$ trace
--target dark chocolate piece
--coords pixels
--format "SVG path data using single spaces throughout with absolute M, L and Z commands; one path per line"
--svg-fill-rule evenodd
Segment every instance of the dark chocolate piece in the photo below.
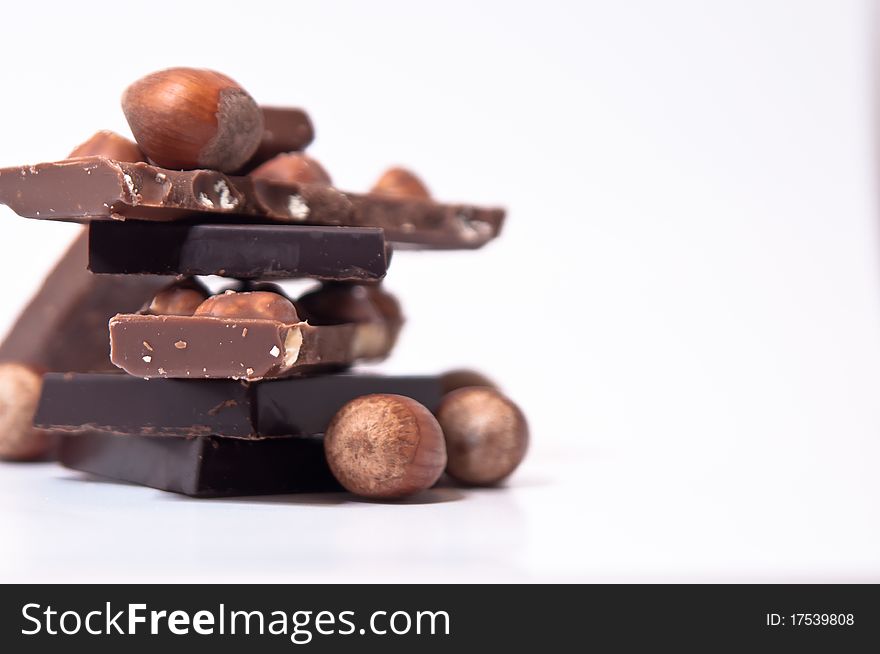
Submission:
M 342 490 L 327 466 L 321 437 L 293 437 L 251 441 L 210 436 L 161 438 L 90 433 L 63 437 L 60 452 L 60 462 L 69 468 L 117 480 L 196 497 L 244 496 L 251 495 L 325 492 Z
M 261 142 L 256 152 L 248 163 L 247 168 L 249 170 L 281 153 L 304 150 L 314 139 L 314 127 L 308 115 L 304 110 L 297 108 L 261 107 L 264 121 L 264 130 Z
M 345 194 L 329 186 L 314 184 L 283 184 L 248 177 L 230 176 L 211 170 L 173 171 L 142 163 L 124 163 L 93 157 L 29 166 L 0 169 L 0 201 L 24 217 L 84 222 L 128 218 L 155 221 L 191 220 L 217 222 L 221 217 L 243 216 L 265 221 L 334 226 L 379 227 L 385 230 L 386 240 L 434 249 L 478 248 L 499 234 L 505 210 L 369 194 Z
M 179 224 L 157 224 L 139 221 L 95 222 L 90 225 L 89 269 L 96 273 L 219 275 L 242 279 L 312 277 L 321 279 L 358 281 L 383 279 L 387 269 L 386 246 L 382 230 L 377 228 L 284 226 L 279 225 Z
M 348 366 L 362 355 L 360 341 L 360 325 L 312 326 L 305 322 L 287 323 L 276 320 L 245 318 L 221 318 L 202 315 L 188 316 L 120 314 L 110 320 L 111 361 L 130 374 L 146 378 L 174 378 L 187 379 L 210 378 L 259 380 Z
M 20 315 L 0 345 L 0 362 L 21 362 L 45 371 L 106 371 L 115 370 L 109 359 L 109 347 L 106 328 L 108 320 L 119 311 L 135 311 L 169 281 L 168 277 L 110 275 L 97 277 L 87 271 L 88 239 L 84 229 L 51 271 L 40 289 Z
M 45 375 L 42 393 L 34 421 L 38 427 L 62 431 L 97 431 L 131 435 L 176 436 L 216 435 L 225 437 L 253 439 L 257 438 L 322 433 L 338 410 L 350 400 L 367 394 L 388 393 L 411 397 L 433 411 L 439 404 L 442 395 L 440 378 L 436 376 L 391 376 L 348 374 L 291 378 L 250 383 L 228 380 L 147 380 L 119 373 L 91 374 L 55 373 Z

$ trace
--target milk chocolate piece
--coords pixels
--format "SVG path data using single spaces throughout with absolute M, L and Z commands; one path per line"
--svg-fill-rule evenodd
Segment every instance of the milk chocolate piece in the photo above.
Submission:
M 447 204 L 426 200 L 393 197 L 376 194 L 363 194 L 345 193 L 354 206 L 353 224 L 378 226 L 384 228 L 387 241 L 432 249 L 478 249 L 499 235 L 504 221 L 505 211 L 499 208 L 486 208 L 461 204 Z
M 297 108 L 261 107 L 264 121 L 264 130 L 261 142 L 256 152 L 248 163 L 247 168 L 249 170 L 281 153 L 304 150 L 314 139 L 314 127 L 308 115 L 304 110 Z
M 179 224 L 160 224 L 138 221 L 122 222 L 93 222 L 89 229 L 89 269 L 96 273 L 215 275 L 244 279 L 311 277 L 328 280 L 374 281 L 382 279 L 386 273 L 388 262 L 386 243 L 381 229 L 350 227 L 315 227 L 279 225 Z
M 20 315 L 0 345 L 0 362 L 20 362 L 45 371 L 105 371 L 116 370 L 110 362 L 106 328 L 107 321 L 118 311 L 135 311 L 169 281 L 169 277 L 112 275 L 104 276 L 91 275 L 87 270 L 88 248 L 87 234 L 84 229 L 51 271 L 40 289 Z
M 248 216 L 277 221 L 336 225 L 347 223 L 352 212 L 351 202 L 340 192 L 329 186 L 282 184 L 245 177 L 235 177 L 211 170 L 169 170 L 141 162 L 119 162 L 100 157 L 88 157 L 0 170 L 0 201 L 24 217 L 81 222 L 131 218 L 156 221 L 168 221 L 200 217 L 216 223 L 217 216 Z
M 470 249 L 480 247 L 500 233 L 505 210 L 367 194 L 343 193 L 330 186 L 314 184 L 283 184 L 247 177 L 229 176 L 210 170 L 178 171 L 163 169 L 144 163 L 124 163 L 93 157 L 29 166 L 0 169 L 0 201 L 24 217 L 83 222 L 131 218 L 153 221 L 188 220 L 194 222 L 216 222 L 234 216 L 239 223 L 244 216 L 262 221 L 334 226 L 376 227 L 384 229 L 386 240 L 418 247 L 438 249 Z
M 323 492 L 342 490 L 327 466 L 321 437 L 292 437 L 251 441 L 210 436 L 159 438 L 91 433 L 64 437 L 60 450 L 60 462 L 69 468 L 117 480 L 196 497 L 245 496 L 250 495 Z
M 53 373 L 44 376 L 43 389 L 34 422 L 42 428 L 68 432 L 98 431 L 124 435 L 181 436 L 212 435 L 246 439 L 323 433 L 337 411 L 350 400 L 365 395 L 378 393 L 403 395 L 415 399 L 432 411 L 438 406 L 443 393 L 439 376 L 390 376 L 359 374 L 325 375 L 248 383 L 229 380 L 147 380 L 118 373 L 76 374 Z
M 111 362 L 131 375 L 147 378 L 211 378 L 256 380 L 347 367 L 360 356 L 357 325 L 312 326 L 305 322 L 289 323 L 269 319 L 225 318 L 198 315 L 187 316 L 120 314 L 110 320 Z

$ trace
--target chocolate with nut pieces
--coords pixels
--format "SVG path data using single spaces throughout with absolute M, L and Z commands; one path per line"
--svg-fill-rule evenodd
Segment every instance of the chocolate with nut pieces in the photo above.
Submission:
M 155 221 L 221 222 L 231 218 L 240 224 L 244 216 L 257 222 L 278 222 L 311 225 L 372 227 L 383 228 L 387 241 L 432 249 L 471 249 L 480 247 L 500 234 L 505 214 L 503 209 L 439 203 L 430 200 L 374 194 L 345 193 L 324 184 L 281 183 L 247 176 L 232 176 L 209 170 L 168 170 L 144 163 L 127 163 L 92 157 L 28 166 L 0 169 L 0 201 L 24 217 L 78 222 L 133 219 Z
M 147 378 L 213 378 L 255 380 L 345 368 L 360 359 L 373 359 L 386 356 L 391 344 L 384 340 L 385 349 L 377 349 L 371 324 L 312 325 L 300 319 L 289 300 L 273 292 L 229 292 L 209 297 L 189 316 L 169 315 L 121 314 L 110 320 L 111 362 L 132 375 Z

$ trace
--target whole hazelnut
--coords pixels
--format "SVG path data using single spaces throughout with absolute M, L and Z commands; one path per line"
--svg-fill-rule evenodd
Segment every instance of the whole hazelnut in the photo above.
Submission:
M 207 168 L 232 173 L 246 163 L 259 146 L 263 131 L 263 115 L 253 98 L 233 80 L 215 71 L 189 68 L 171 68 L 141 78 L 126 89 L 122 97 L 122 107 L 137 143 L 150 159 L 160 166 L 175 169 Z
M 146 308 L 146 312 L 155 315 L 165 315 L 192 316 L 196 310 L 209 295 L 206 288 L 194 280 L 187 280 L 173 283 L 159 292 Z
M 398 167 L 392 167 L 385 172 L 374 185 L 371 190 L 372 193 L 402 198 L 429 200 L 431 196 L 429 191 L 421 179 L 412 172 L 404 168 Z
M 437 411 L 437 418 L 443 430 L 448 454 L 447 472 L 449 476 L 463 483 L 474 485 L 491 485 L 499 482 L 510 475 L 524 458 L 528 445 L 529 435 L 527 422 L 521 410 L 510 400 L 494 389 L 485 387 L 464 387 L 445 395 Z
M 315 159 L 300 153 L 282 153 L 261 164 L 250 173 L 250 177 L 283 183 L 318 184 L 331 185 L 331 179 L 328 173 Z
M 138 162 L 147 161 L 145 156 L 136 143 L 114 132 L 107 130 L 100 130 L 89 139 L 75 148 L 70 154 L 68 158 L 74 158 L 94 156 L 100 156 L 117 161 L 126 162 Z
M 438 423 L 427 408 L 411 398 L 387 394 L 374 394 L 357 398 L 342 407 L 334 417 L 326 431 L 324 443 L 327 458 L 331 471 L 344 488 L 357 495 L 377 499 L 395 499 L 408 496 L 431 487 L 441 475 L 446 464 L 446 452 L 442 432 Z
M 441 377 L 441 384 L 443 395 L 460 388 L 472 386 L 479 386 L 493 388 L 497 388 L 496 384 L 486 376 L 476 371 L 465 369 L 458 369 L 444 373 Z
M 33 419 L 41 392 L 42 378 L 37 372 L 26 366 L 15 363 L 0 364 L 0 460 L 22 461 L 35 460 L 45 457 L 53 445 L 54 439 L 48 432 L 35 429 L 33 425 Z
M 325 325 L 352 323 L 384 322 L 384 318 L 380 310 L 372 300 L 366 286 L 360 284 L 328 282 L 298 298 L 297 303 L 305 318 L 314 324 Z
M 228 291 L 228 292 L 210 297 L 200 304 L 193 315 L 226 318 L 241 318 L 274 320 L 289 324 L 299 322 L 297 312 L 292 302 L 280 294 L 265 291 L 241 292 Z

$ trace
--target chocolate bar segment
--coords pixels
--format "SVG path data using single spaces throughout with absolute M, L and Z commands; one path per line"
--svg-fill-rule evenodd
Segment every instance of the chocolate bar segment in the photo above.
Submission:
M 188 316 L 121 314 L 110 320 L 111 362 L 131 375 L 147 378 L 212 378 L 257 380 L 349 366 L 360 356 L 357 325 L 312 326 L 305 322 L 289 323 L 269 319 L 223 318 L 202 315 Z
M 261 107 L 264 124 L 263 136 L 256 152 L 248 163 L 247 168 L 251 169 L 281 153 L 304 150 L 314 139 L 314 127 L 307 113 L 301 109 L 297 108 Z
M 145 436 L 117 436 L 109 434 L 90 433 L 64 437 L 60 450 L 60 462 L 68 468 L 117 480 L 196 497 L 215 497 L 337 491 L 341 489 L 327 466 L 321 437 L 293 437 L 252 441 L 204 436 L 189 438 L 153 438 Z
M 440 203 L 427 200 L 390 197 L 377 194 L 363 194 L 345 193 L 354 206 L 354 224 L 381 226 L 385 231 L 386 239 L 393 242 L 434 249 L 475 249 L 481 247 L 500 234 L 505 215 L 504 209 L 484 208 L 469 205 Z
M 228 380 L 147 380 L 118 373 L 90 374 L 67 374 L 55 373 L 44 376 L 43 390 L 34 421 L 39 428 L 70 432 L 98 431 L 124 435 L 185 436 L 211 435 L 246 439 L 323 433 L 335 414 L 345 403 L 360 396 L 377 393 L 397 394 L 413 398 L 432 411 L 436 409 L 442 396 L 442 385 L 440 376 L 393 376 L 350 374 L 290 378 L 250 383 Z
M 154 221 L 216 222 L 228 217 L 248 217 L 256 221 L 335 226 L 376 227 L 384 229 L 387 241 L 434 249 L 471 249 L 480 247 L 499 234 L 504 218 L 504 210 L 369 194 L 343 193 L 329 186 L 317 184 L 286 184 L 248 177 L 229 176 L 210 170 L 178 171 L 159 168 L 150 164 L 116 162 L 98 156 L 30 166 L 0 169 L 0 201 L 24 217 L 84 222 L 127 218 Z
M 175 224 L 156 224 L 143 221 L 111 222 L 95 222 L 89 226 L 89 269 L 96 273 L 208 275 L 219 275 L 242 279 L 258 279 L 310 277 L 326 280 L 373 281 L 382 279 L 386 273 L 388 262 L 386 243 L 381 229 L 350 227 L 313 227 L 282 225 Z
M 347 224 L 352 213 L 351 202 L 340 192 L 329 186 L 281 184 L 247 177 L 235 177 L 211 170 L 180 171 L 160 168 L 143 162 L 119 162 L 100 157 L 88 157 L 0 170 L 0 201 L 23 217 L 82 222 L 131 218 L 158 221 L 173 221 L 200 215 L 213 221 L 219 216 L 248 216 L 277 221 L 336 225 Z
M 170 281 L 168 277 L 111 275 L 99 276 L 90 274 L 87 269 L 88 255 L 88 238 L 84 229 L 51 271 L 40 289 L 20 315 L 0 345 L 0 362 L 21 362 L 46 371 L 106 371 L 115 370 L 109 359 L 109 348 L 106 329 L 107 321 L 119 311 L 135 311 Z

